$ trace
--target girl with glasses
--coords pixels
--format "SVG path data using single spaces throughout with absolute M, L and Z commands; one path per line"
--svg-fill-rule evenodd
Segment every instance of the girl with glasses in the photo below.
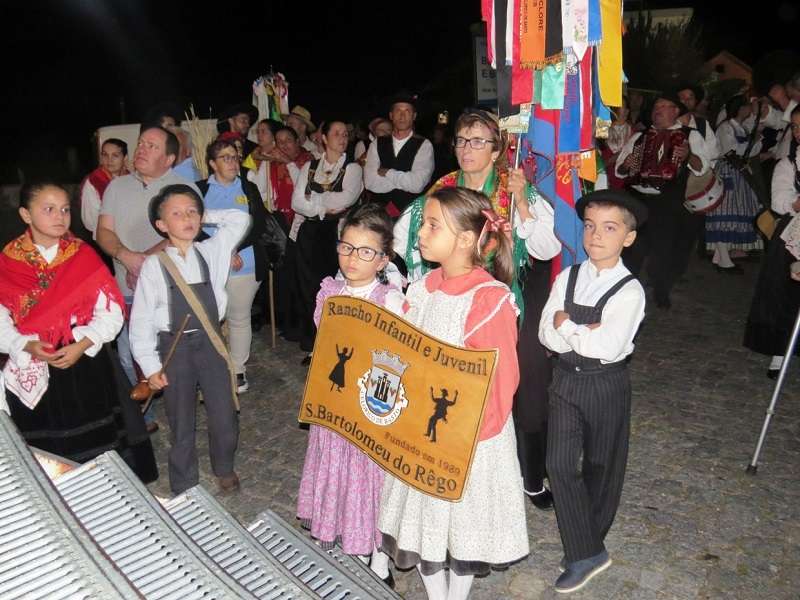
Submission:
M 321 426 L 311 425 L 302 477 L 298 497 L 297 516 L 324 548 L 333 546 L 338 539 L 344 552 L 359 557 L 366 563 L 371 561 L 373 570 L 391 586 L 393 581 L 388 569 L 388 557 L 379 551 L 380 535 L 376 527 L 380 496 L 384 477 L 382 469 L 356 447 L 334 432 Z M 314 322 L 318 326 L 326 299 L 334 295 L 347 295 L 366 299 L 381 305 L 398 314 L 402 314 L 404 297 L 397 288 L 380 282 L 380 275 L 392 256 L 392 224 L 384 209 L 376 204 L 367 204 L 358 208 L 345 219 L 341 235 L 336 246 L 339 268 L 345 279 L 324 278 L 316 298 Z M 331 371 L 330 380 L 341 387 L 346 387 L 343 361 Z M 353 349 L 341 348 L 340 358 L 352 355 Z

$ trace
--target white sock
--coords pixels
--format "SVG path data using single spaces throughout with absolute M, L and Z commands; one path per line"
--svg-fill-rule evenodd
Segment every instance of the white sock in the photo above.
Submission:
M 449 580 L 449 588 L 447 600 L 467 600 L 470 592 L 474 577 L 473 575 L 457 575 L 451 569 Z
M 547 491 L 545 486 L 543 485 L 540 491 L 532 492 L 524 489 L 524 493 L 529 496 L 536 496 L 541 494 Z
M 369 566 L 370 562 L 370 556 L 368 555 L 357 555 L 358 559 L 365 565 Z
M 382 579 L 386 579 L 389 574 L 389 556 L 378 548 L 374 548 L 371 556 L 370 567 L 375 574 Z
M 784 356 L 773 356 L 770 363 L 769 368 L 771 370 L 778 370 L 781 368 L 783 361 Z
M 442 569 L 432 575 L 424 575 L 421 570 L 420 565 L 416 565 L 422 579 L 429 600 L 448 600 L 448 589 L 447 580 L 444 569 Z
M 729 244 L 725 242 L 717 242 L 715 245 L 715 252 L 713 262 L 722 268 L 728 268 L 736 266 L 731 259 L 729 253 Z

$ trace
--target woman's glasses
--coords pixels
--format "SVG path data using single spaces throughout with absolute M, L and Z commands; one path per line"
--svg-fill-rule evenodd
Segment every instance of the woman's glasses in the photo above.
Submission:
M 362 247 L 356 247 L 340 240 L 337 241 L 336 250 L 339 255 L 345 256 L 349 256 L 355 251 L 357 252 L 357 256 L 362 260 L 366 262 L 370 262 L 374 260 L 376 256 L 385 256 L 385 253 L 366 246 Z
M 219 160 L 225 163 L 230 164 L 235 162 L 239 162 L 239 158 L 238 155 L 229 155 L 219 155 L 213 160 Z
M 477 150 L 482 149 L 488 144 L 494 145 L 494 141 L 482 138 L 475 137 L 471 138 L 467 138 L 460 136 L 455 137 L 453 144 L 457 148 L 463 148 L 469 143 L 470 147 Z

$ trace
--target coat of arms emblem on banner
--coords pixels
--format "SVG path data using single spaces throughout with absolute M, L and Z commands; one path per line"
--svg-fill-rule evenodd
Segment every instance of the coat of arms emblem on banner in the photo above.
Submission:
M 373 423 L 383 426 L 393 423 L 399 416 L 403 408 L 407 407 L 408 401 L 405 396 L 405 389 L 401 381 L 404 372 L 409 365 L 401 361 L 400 357 L 385 350 L 377 351 L 372 350 L 372 366 L 357 382 L 360 389 L 359 395 L 361 408 L 365 416 Z

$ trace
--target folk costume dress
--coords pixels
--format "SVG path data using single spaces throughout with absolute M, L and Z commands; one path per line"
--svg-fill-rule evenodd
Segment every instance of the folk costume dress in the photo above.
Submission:
M 771 356 L 784 356 L 800 305 L 800 283 L 791 278 L 789 272 L 790 264 L 797 259 L 788 250 L 782 235 L 793 219 L 798 217 L 792 204 L 800 197 L 800 155 L 797 142 L 793 140 L 790 145 L 789 156 L 778 161 L 773 174 L 771 208 L 781 216 L 769 241 L 761 263 L 759 275 L 751 304 L 745 329 L 744 346 L 755 352 Z M 795 346 L 795 354 L 800 354 L 800 346 Z
M 493 566 L 500 567 L 521 559 L 529 553 L 522 482 L 517 460 L 514 427 L 511 411 L 519 376 L 516 354 L 516 309 L 511 291 L 484 270 L 477 267 L 468 274 L 445 280 L 439 268 L 409 286 L 406 298 L 409 307 L 405 317 L 427 333 L 447 342 L 470 348 L 498 348 L 500 358 L 484 414 L 474 458 L 462 499 L 458 502 L 448 502 L 419 492 L 393 476 L 387 475 L 384 482 L 378 526 L 383 535 L 382 548 L 402 570 L 419 564 L 422 574 L 430 575 L 448 566 L 458 575 L 486 575 Z
M 124 300 L 112 275 L 91 247 L 67 232 L 54 247 L 46 249 L 33 243 L 30 230 L 6 245 L 0 257 L 0 351 L 9 356 L 3 369 L 10 415 L 29 444 L 77 462 L 86 462 L 107 451 L 116 450 L 145 483 L 157 479 L 157 473 L 151 445 L 139 409 L 128 396 L 129 389 L 116 359 L 106 347 L 117 335 L 122 325 Z M 85 338 L 93 342 L 76 363 L 66 369 L 51 367 L 27 353 L 24 348 L 29 340 L 47 342 L 57 349 Z
M 297 516 L 324 548 L 331 548 L 337 541 L 346 554 L 370 555 L 375 547 L 380 547 L 381 537 L 376 527 L 381 492 L 384 476 L 382 469 L 358 448 L 330 429 L 311 424 L 298 498 Z M 314 321 L 318 326 L 326 298 L 335 295 L 345 295 L 368 299 L 401 315 L 404 302 L 403 294 L 394 287 L 376 281 L 366 286 L 351 289 L 344 281 L 329 277 L 323 280 L 317 299 Z
M 710 244 L 721 242 L 729 244 L 731 248 L 746 250 L 761 248 L 761 241 L 753 226 L 754 219 L 762 208 L 755 192 L 734 160 L 730 160 L 726 157 L 730 151 L 739 158 L 743 157 L 749 143 L 750 134 L 743 126 L 733 119 L 728 119 L 721 124 L 717 132 L 717 140 L 720 159 L 717 164 L 717 170 L 724 184 L 725 194 L 721 203 L 705 216 L 706 230 L 706 242 Z M 750 151 L 751 156 L 758 155 L 761 147 L 761 140 L 757 139 Z
M 538 337 L 538 322 L 550 290 L 550 260 L 561 251 L 561 245 L 554 232 L 554 216 L 552 207 L 536 193 L 535 188 L 529 184 L 525 189 L 533 218 L 524 221 L 517 215 L 513 234 L 515 263 L 518 267 L 516 280 L 512 286 L 516 304 L 521 312 L 518 349 L 520 372 L 520 382 L 514 406 L 514 413 L 519 459 L 527 492 L 534 494 L 542 490 L 545 469 L 548 393 L 552 369 L 550 360 Z M 418 279 L 432 267 L 420 257 L 417 245 L 418 232 L 421 227 L 425 196 L 420 196 L 403 214 L 394 229 L 395 238 L 394 249 L 405 260 L 411 281 Z M 508 219 L 511 198 L 507 190 L 508 172 L 496 169 L 488 175 L 482 191 L 489 198 L 496 213 Z M 455 171 L 439 179 L 430 190 L 434 191 L 445 186 L 464 186 L 464 172 Z

